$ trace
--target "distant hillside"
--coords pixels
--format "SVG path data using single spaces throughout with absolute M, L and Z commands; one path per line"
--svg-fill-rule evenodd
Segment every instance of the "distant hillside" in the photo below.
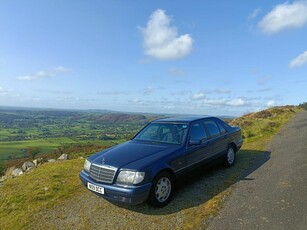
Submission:
M 148 120 L 148 119 L 145 115 L 131 114 L 113 113 L 111 114 L 109 114 L 99 115 L 93 118 L 95 121 L 100 122 L 117 123 L 130 122 L 134 122 L 138 123 L 141 122 L 141 123 L 149 121 Z

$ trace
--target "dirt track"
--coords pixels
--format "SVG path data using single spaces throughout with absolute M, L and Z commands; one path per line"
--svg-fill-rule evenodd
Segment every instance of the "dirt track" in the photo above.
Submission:
M 209 222 L 208 229 L 306 229 L 307 223 L 307 158 L 307 111 L 298 114 L 284 127 L 280 133 L 275 136 L 269 147 L 270 155 L 270 159 L 258 169 L 240 181 L 236 184 L 232 194 L 227 200 L 224 207 L 220 212 L 219 215 Z

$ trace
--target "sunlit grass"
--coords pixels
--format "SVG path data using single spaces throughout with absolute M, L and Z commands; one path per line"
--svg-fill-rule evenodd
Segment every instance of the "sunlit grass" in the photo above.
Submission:
M 4 185 L 0 187 L 0 229 L 18 229 L 25 228 L 29 221 L 32 221 L 31 216 L 35 213 L 62 202 L 63 200 L 80 192 L 82 187 L 78 178 L 78 174 L 83 165 L 84 161 L 81 159 L 76 159 L 63 162 L 47 163 L 27 174 L 19 177 L 7 180 Z

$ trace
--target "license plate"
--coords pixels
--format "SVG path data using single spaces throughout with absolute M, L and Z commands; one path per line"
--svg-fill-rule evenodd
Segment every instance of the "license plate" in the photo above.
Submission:
M 87 183 L 87 187 L 88 189 L 101 194 L 104 194 L 104 188 L 99 186 L 93 185 L 95 184 Z

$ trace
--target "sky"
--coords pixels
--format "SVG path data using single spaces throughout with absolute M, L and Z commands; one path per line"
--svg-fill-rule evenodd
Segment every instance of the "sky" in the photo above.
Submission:
M 292 1 L 274 0 L 259 0 L 255 1 L 237 0 L 233 1 L 223 0 L 212 1 L 204 0 L 193 1 L 179 0 L 175 1 L 165 0 L 145 1 L 137 0 L 113 1 L 83 0 L 26 0 L 0 0 L 0 106 L 10 106 L 67 109 L 104 109 L 129 112 L 180 114 L 225 115 L 236 116 L 265 109 L 273 106 L 294 105 L 307 101 L 307 0 Z

